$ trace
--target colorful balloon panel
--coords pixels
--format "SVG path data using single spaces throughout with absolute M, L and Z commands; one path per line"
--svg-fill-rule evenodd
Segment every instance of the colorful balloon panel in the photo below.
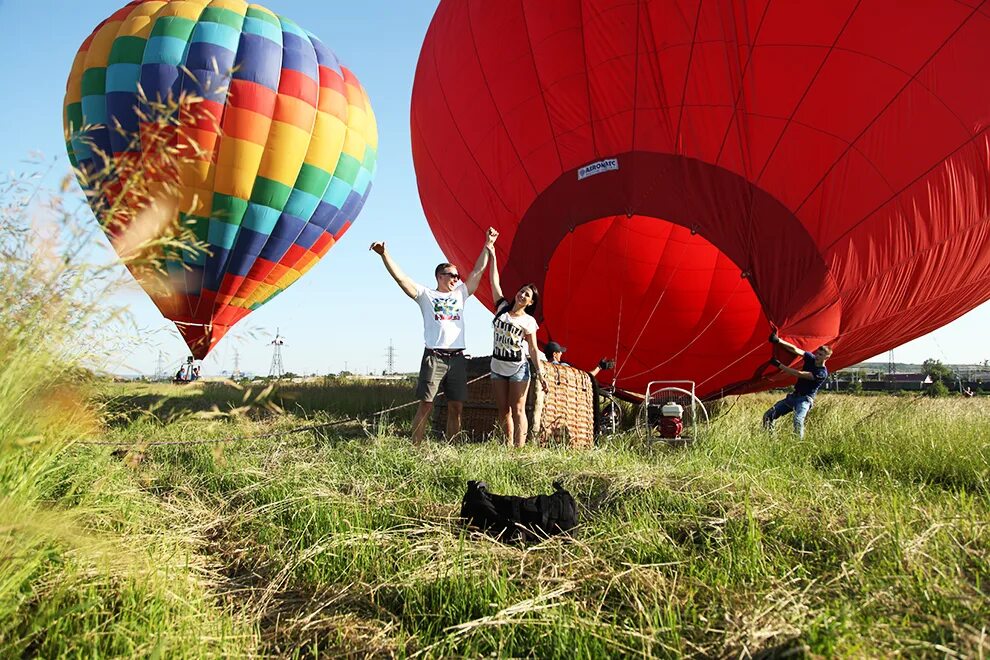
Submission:
M 434 234 L 449 259 L 469 265 L 486 226 L 496 226 L 505 289 L 533 281 L 544 293 L 539 340 L 567 345 L 569 363 L 591 367 L 602 356 L 617 356 L 617 386 L 640 393 L 651 380 L 694 380 L 705 397 L 756 390 L 781 383 L 765 338 L 772 323 L 785 338 L 807 349 L 834 342 L 836 368 L 856 363 L 929 332 L 990 299 L 990 86 L 984 85 L 990 57 L 990 16 L 979 3 L 840 1 L 787 3 L 648 0 L 525 0 L 505 3 L 441 0 L 422 48 L 414 85 L 411 118 L 414 161 L 423 205 Z
M 120 214 L 114 209 L 147 205 L 157 194 L 174 197 L 174 220 L 190 230 L 204 250 L 167 246 L 161 253 L 165 274 L 133 273 L 165 316 L 175 322 L 196 358 L 203 358 L 234 324 L 290 286 L 321 259 L 355 221 L 370 192 L 376 168 L 378 129 L 367 93 L 356 78 L 320 40 L 290 20 L 241 0 L 138 0 L 125 6 L 97 26 L 77 52 L 67 84 L 64 112 L 68 154 L 114 247 L 131 231 L 134 214 Z M 169 110 L 177 116 L 165 127 L 155 117 Z M 163 233 L 175 223 L 162 223 Z

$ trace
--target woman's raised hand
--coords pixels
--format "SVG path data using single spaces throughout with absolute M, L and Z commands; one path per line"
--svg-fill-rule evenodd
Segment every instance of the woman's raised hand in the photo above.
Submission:
M 485 248 L 492 249 L 500 233 L 495 229 L 490 226 L 487 231 Z

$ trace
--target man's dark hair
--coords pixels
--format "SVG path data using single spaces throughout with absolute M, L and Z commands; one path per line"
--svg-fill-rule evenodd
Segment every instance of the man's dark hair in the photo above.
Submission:
M 436 266 L 435 271 L 435 277 L 439 277 L 440 273 L 447 268 L 451 267 L 455 267 L 454 264 L 444 262 Z

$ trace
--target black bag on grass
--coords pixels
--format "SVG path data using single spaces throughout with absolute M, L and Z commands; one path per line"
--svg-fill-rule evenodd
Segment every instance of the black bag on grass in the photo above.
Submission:
M 489 492 L 484 481 L 469 481 L 467 490 L 462 501 L 461 516 L 468 524 L 488 532 L 504 541 L 520 541 L 537 540 L 572 529 L 578 522 L 576 501 L 560 482 L 554 482 L 554 494 L 525 497 L 500 495 Z

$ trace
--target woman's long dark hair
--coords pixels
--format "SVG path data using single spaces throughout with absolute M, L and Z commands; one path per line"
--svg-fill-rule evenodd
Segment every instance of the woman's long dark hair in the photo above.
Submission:
M 519 288 L 529 288 L 531 292 L 532 300 L 530 304 L 523 310 L 528 314 L 533 315 L 539 302 L 540 294 L 534 283 L 530 283 Z
M 534 283 L 529 283 L 519 288 L 519 290 L 526 288 L 530 289 L 532 299 L 530 304 L 525 307 L 524 311 L 532 316 L 539 302 L 540 296 L 539 292 Z M 501 313 L 510 311 L 514 305 L 514 297 L 512 302 L 502 298 L 495 302 L 495 317 L 497 318 Z

